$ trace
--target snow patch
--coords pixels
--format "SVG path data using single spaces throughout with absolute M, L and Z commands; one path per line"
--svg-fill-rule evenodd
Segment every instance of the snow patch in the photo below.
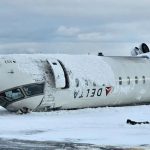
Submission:
M 150 144 L 150 125 L 138 125 L 132 126 L 125 123 L 128 118 L 138 121 L 149 121 L 150 112 L 149 110 L 149 106 L 136 106 L 131 107 L 109 107 L 93 109 L 92 108 L 77 110 L 66 111 L 44 112 L 33 112 L 29 114 L 23 115 L 18 115 L 8 112 L 3 109 L 0 110 L 0 138 L 6 138 L 13 139 L 11 138 L 20 139 L 43 141 L 49 140 L 50 141 L 67 141 L 85 143 L 89 143 L 101 145 L 108 145 L 129 146 L 127 145 L 133 146 L 145 144 Z

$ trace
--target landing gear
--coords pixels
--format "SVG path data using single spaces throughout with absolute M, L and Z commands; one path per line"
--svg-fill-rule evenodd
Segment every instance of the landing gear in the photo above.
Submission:
M 32 110 L 26 107 L 24 107 L 20 109 L 17 111 L 17 114 L 26 114 L 31 112 Z

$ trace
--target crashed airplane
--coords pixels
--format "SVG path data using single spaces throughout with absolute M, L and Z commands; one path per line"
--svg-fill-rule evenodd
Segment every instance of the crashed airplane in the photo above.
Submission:
M 9 111 L 25 113 L 32 111 L 47 111 L 59 109 L 74 109 L 92 107 L 115 106 L 150 104 L 150 91 L 149 93 L 150 85 L 150 55 L 148 46 L 143 42 L 138 49 L 136 46 L 131 52 L 132 56 L 125 57 L 121 56 L 105 56 L 83 55 L 61 55 L 39 54 L 28 54 L 0 55 L 0 105 Z

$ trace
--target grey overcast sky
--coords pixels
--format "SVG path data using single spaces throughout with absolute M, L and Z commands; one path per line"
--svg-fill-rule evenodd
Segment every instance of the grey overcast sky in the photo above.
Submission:
M 133 47 L 138 45 L 143 42 L 150 44 L 150 0 L 144 0 L 140 1 L 134 0 L 0 0 L 0 53 L 69 53 L 73 53 L 77 54 L 82 53 L 96 53 L 100 51 L 107 55 L 129 55 L 130 51 Z

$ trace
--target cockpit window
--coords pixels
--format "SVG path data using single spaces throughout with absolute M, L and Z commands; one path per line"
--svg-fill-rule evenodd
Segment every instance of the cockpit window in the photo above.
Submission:
M 15 88 L 17 89 L 13 89 L 3 92 L 4 93 L 0 93 L 0 98 L 4 98 L 9 101 L 12 101 L 17 100 L 23 98 L 24 98 L 24 97 L 23 93 L 22 93 L 20 88 Z
M 45 93 L 44 92 L 44 83 L 40 83 L 42 84 L 32 84 L 24 86 L 23 85 L 23 89 L 26 95 L 29 96 L 37 95 Z
M 1 101 L 7 103 L 20 100 L 30 96 L 34 96 L 43 94 L 44 92 L 44 83 L 39 83 L 41 84 L 35 83 L 33 84 L 31 84 L 18 87 L 11 89 L 6 90 L 1 93 L 0 94 L 0 104 L 1 102 Z M 6 100 L 8 101 L 5 101 Z

